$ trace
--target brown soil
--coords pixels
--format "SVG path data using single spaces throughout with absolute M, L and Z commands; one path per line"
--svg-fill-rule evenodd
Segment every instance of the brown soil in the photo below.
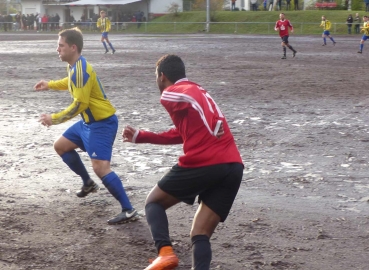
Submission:
M 218 227 L 212 239 L 213 256 L 212 269 L 278 269 L 335 270 L 368 269 L 369 238 L 368 125 L 367 57 L 369 48 L 364 47 L 364 55 L 357 55 L 360 36 L 338 37 L 336 46 L 321 47 L 321 37 L 291 36 L 290 41 L 299 53 L 294 60 L 289 50 L 287 60 L 282 60 L 279 36 L 219 36 L 207 35 L 169 36 L 141 36 L 111 35 L 111 40 L 118 51 L 113 55 L 104 55 L 99 34 L 85 35 L 84 57 L 94 66 L 104 85 L 108 96 L 116 107 L 120 126 L 113 154 L 112 166 L 121 178 L 135 207 L 142 211 L 146 195 L 169 167 L 175 164 L 182 146 L 166 146 L 123 144 L 120 133 L 125 125 L 159 131 L 171 127 L 170 118 L 159 103 L 159 92 L 155 84 L 155 61 L 166 52 L 180 55 L 186 63 L 188 78 L 200 84 L 207 89 L 226 115 L 244 160 L 245 170 L 242 184 L 233 208 L 226 222 Z M 47 92 L 37 93 L 31 89 L 39 79 L 58 79 L 66 76 L 66 64 L 59 61 L 56 51 L 57 35 L 53 34 L 0 34 L 0 116 L 0 269 L 144 269 L 156 253 L 145 218 L 132 223 L 115 226 L 107 225 L 106 220 L 119 212 L 119 205 L 105 189 L 84 199 L 77 198 L 74 193 L 81 185 L 80 179 L 71 172 L 52 149 L 53 142 L 72 122 L 46 128 L 37 123 L 38 115 L 62 110 L 71 102 L 68 92 Z M 180 258 L 180 269 L 191 269 L 191 259 L 189 233 L 193 216 L 197 207 L 181 204 L 168 211 L 171 235 L 175 250 Z M 93 174 L 87 154 L 81 153 L 89 171 Z

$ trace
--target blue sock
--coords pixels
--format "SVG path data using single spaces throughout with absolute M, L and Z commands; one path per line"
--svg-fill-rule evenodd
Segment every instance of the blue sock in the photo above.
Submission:
M 363 51 L 363 48 L 364 44 L 360 44 L 360 51 Z
M 133 208 L 125 191 L 121 181 L 117 174 L 114 172 L 110 172 L 109 174 L 105 175 L 102 179 L 102 181 L 104 185 L 108 190 L 120 203 L 123 209 L 131 210 Z
M 104 40 L 103 42 L 102 42 L 106 50 L 107 52 L 108 50 L 107 46 Z
M 325 37 L 323 38 L 324 44 L 326 44 L 326 38 Z
M 73 151 L 67 152 L 62 155 L 61 156 L 62 160 L 68 165 L 70 169 L 82 178 L 84 184 L 87 185 L 90 179 L 90 177 L 78 153 L 74 150 Z
M 332 36 L 331 38 L 330 38 L 333 43 L 335 43 L 334 39 L 333 38 Z
M 108 43 L 110 47 L 112 50 L 113 52 L 115 50 L 112 44 L 113 43 L 108 42 L 110 43 Z

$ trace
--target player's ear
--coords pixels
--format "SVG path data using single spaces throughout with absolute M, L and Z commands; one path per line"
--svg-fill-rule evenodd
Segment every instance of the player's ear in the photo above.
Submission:
M 163 72 L 160 73 L 160 77 L 159 77 L 161 82 L 168 80 L 167 79 L 167 78 Z

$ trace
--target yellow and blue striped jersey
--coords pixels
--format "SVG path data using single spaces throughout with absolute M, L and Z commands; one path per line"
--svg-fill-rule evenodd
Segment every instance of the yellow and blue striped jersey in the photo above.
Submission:
M 365 22 L 364 21 L 363 26 L 361 31 L 364 32 L 365 35 L 368 36 L 369 36 L 369 22 Z
M 100 28 L 101 32 L 109 32 L 111 28 L 111 23 L 109 19 L 109 18 L 106 17 L 102 18 L 100 17 L 97 21 L 97 27 Z
M 331 26 L 331 22 L 328 20 L 324 20 L 326 21 L 322 20 L 320 27 L 323 27 L 323 30 L 330 30 Z
M 102 85 L 94 69 L 86 60 L 82 55 L 73 66 L 67 65 L 68 76 L 66 78 L 59 80 L 48 82 L 48 88 L 56 90 L 69 90 L 73 100 L 72 104 L 62 111 L 57 113 L 52 114 L 52 121 L 53 125 L 62 123 L 73 118 L 80 113 L 84 122 L 89 123 L 105 119 L 113 115 L 116 111 L 115 109 L 106 96 Z

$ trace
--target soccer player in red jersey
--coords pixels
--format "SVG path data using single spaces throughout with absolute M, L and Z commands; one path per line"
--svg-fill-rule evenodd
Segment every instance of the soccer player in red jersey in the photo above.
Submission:
M 178 203 L 182 202 L 192 205 L 198 195 L 199 206 L 193 220 L 190 236 L 192 244 L 192 269 L 199 270 L 209 270 L 212 255 L 210 243 L 210 239 L 219 222 L 224 222 L 231 208 L 241 183 L 243 172 L 243 163 L 235 142 L 224 115 L 210 95 L 199 85 L 186 79 L 184 62 L 177 55 L 165 55 L 159 59 L 156 65 L 156 81 L 161 94 L 161 103 L 169 114 L 175 127 L 164 132 L 156 133 L 148 131 L 137 130 L 127 125 L 123 132 L 123 142 L 162 144 L 183 144 L 184 155 L 180 156 L 178 163 L 166 174 L 162 178 L 147 196 L 145 204 L 145 211 L 148 224 L 159 255 L 145 270 L 173 269 L 178 266 L 178 259 L 173 250 L 169 235 L 168 222 L 166 210 Z
M 289 44 L 288 37 L 289 39 L 289 28 L 291 29 L 291 33 L 293 33 L 293 27 L 289 20 L 285 19 L 285 15 L 284 13 L 280 13 L 280 20 L 277 21 L 275 27 L 275 31 L 279 31 L 279 34 L 282 40 L 282 43 L 281 43 L 283 50 L 283 55 L 281 59 L 286 59 L 286 47 L 293 51 L 293 56 L 294 58 L 297 52 L 297 51 L 293 49 L 294 48 L 290 45 Z

